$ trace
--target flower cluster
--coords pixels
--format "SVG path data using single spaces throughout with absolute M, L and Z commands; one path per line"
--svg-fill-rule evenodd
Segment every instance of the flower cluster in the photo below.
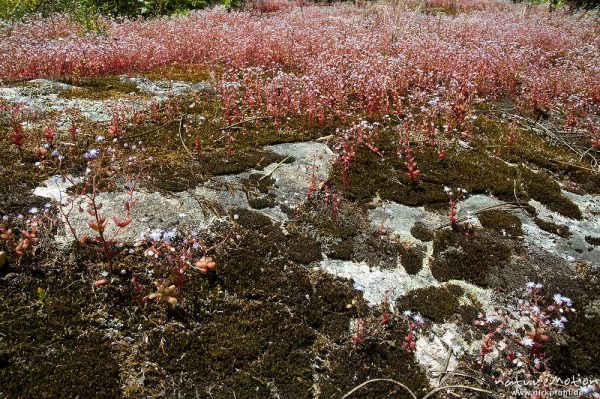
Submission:
M 19 214 L 15 216 L 4 215 L 0 220 L 0 245 L 15 255 L 17 261 L 28 252 L 32 252 L 40 241 L 42 234 L 47 232 L 52 226 L 54 219 L 50 212 L 51 206 L 52 205 L 48 204 L 41 210 L 36 207 L 30 208 L 27 215 Z
M 390 303 L 388 298 L 389 292 L 387 292 L 382 303 L 372 310 L 370 314 L 366 317 L 360 317 L 353 322 L 353 334 L 351 338 L 357 345 L 367 338 L 384 339 L 393 339 L 398 338 L 389 335 L 398 331 L 396 327 L 401 326 L 403 332 L 402 343 L 405 349 L 411 354 L 416 348 L 416 342 L 419 336 L 423 331 L 425 321 L 421 315 L 408 310 L 401 313 L 394 309 Z M 381 314 L 379 317 L 374 316 L 373 310 Z M 352 309 L 355 304 L 349 304 L 347 309 Z
M 449 132 L 470 138 L 472 121 L 468 115 L 479 102 L 507 98 L 528 110 L 562 109 L 588 145 L 597 142 L 591 132 L 598 127 L 597 105 L 600 100 L 597 63 L 600 56 L 595 42 L 599 33 L 597 20 L 591 15 L 555 10 L 549 19 L 546 7 L 512 4 L 499 0 L 429 0 L 427 4 L 460 14 L 459 18 L 415 12 L 411 7 L 420 7 L 421 2 L 408 1 L 406 9 L 380 4 L 366 13 L 360 7 L 332 6 L 284 7 L 282 1 L 269 0 L 257 2 L 257 8 L 266 11 L 285 8 L 287 10 L 263 16 L 252 11 L 231 13 L 218 9 L 191 12 L 189 16 L 135 21 L 104 21 L 106 33 L 79 35 L 66 33 L 67 22 L 57 23 L 56 18 L 35 20 L 15 24 L 0 40 L 0 79 L 43 77 L 79 77 L 140 71 L 177 63 L 203 63 L 222 71 L 218 85 L 229 118 L 240 118 L 242 110 L 283 120 L 295 114 L 323 124 L 329 120 L 348 121 L 380 117 L 390 112 L 403 118 L 404 130 L 428 135 Z M 118 137 L 121 123 L 116 112 L 108 132 Z
M 152 263 L 152 273 L 156 276 L 155 285 L 158 292 L 148 295 L 149 299 L 162 300 L 170 304 L 177 304 L 177 298 L 181 293 L 190 273 L 198 272 L 204 275 L 216 273 L 217 264 L 210 255 L 229 240 L 229 235 L 211 246 L 207 246 L 199 233 L 194 231 L 186 235 L 181 235 L 175 230 L 152 229 L 142 233 L 136 246 L 144 248 L 144 256 Z
M 517 309 L 509 310 L 498 310 L 495 314 L 482 315 L 474 324 L 486 328 L 487 332 L 480 345 L 480 362 L 483 369 L 491 373 L 500 381 L 518 377 L 525 378 L 529 381 L 549 381 L 548 377 L 552 375 L 543 350 L 544 345 L 552 339 L 557 339 L 557 335 L 564 330 L 568 315 L 575 312 L 571 299 L 558 294 L 553 295 L 551 303 L 547 301 L 541 294 L 543 288 L 542 284 L 530 282 L 527 286 L 528 299 L 519 301 Z M 548 389 L 548 386 L 540 386 L 539 389 Z

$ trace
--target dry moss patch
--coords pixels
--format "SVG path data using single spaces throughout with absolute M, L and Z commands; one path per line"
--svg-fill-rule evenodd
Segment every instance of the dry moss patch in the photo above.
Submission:
M 569 227 L 558 224 L 548 221 L 542 219 L 536 216 L 533 220 L 538 227 L 543 230 L 562 237 L 570 237 L 572 233 L 570 231 Z
M 437 287 L 430 287 L 414 290 L 396 300 L 396 307 L 401 310 L 408 310 L 419 313 L 424 317 L 436 323 L 442 323 L 446 321 L 455 314 L 460 312 L 459 305 L 459 298 L 463 293 L 461 288 L 451 285 L 449 286 L 444 285 Z
M 413 226 L 410 231 L 412 236 L 419 240 L 423 242 L 429 242 L 433 240 L 435 235 L 433 230 L 430 229 L 420 222 L 416 222 Z
M 143 73 L 144 76 L 152 80 L 163 80 L 182 81 L 196 83 L 207 81 L 213 82 L 218 72 L 205 65 L 199 64 L 177 64 L 173 65 L 167 65 L 162 67 L 158 67 L 149 71 Z
M 501 268 L 508 263 L 513 251 L 513 245 L 496 233 L 484 230 L 476 230 L 472 233 L 467 235 L 446 230 L 437 233 L 434 242 L 433 254 L 434 258 L 430 266 L 433 276 L 439 281 L 445 282 L 454 279 L 463 280 L 484 287 L 488 285 L 488 272 L 492 269 Z
M 73 87 L 60 92 L 58 97 L 67 98 L 80 98 L 98 100 L 103 100 L 123 97 L 130 94 L 140 94 L 135 84 L 131 82 L 123 81 L 117 76 L 102 76 L 100 77 L 94 77 L 84 78 L 76 82 L 69 82 Z
M 600 174 L 590 168 L 589 164 L 578 155 L 561 145 L 551 145 L 546 137 L 537 135 L 527 129 L 515 129 L 515 141 L 514 145 L 508 145 L 507 140 L 509 129 L 508 124 L 488 115 L 482 114 L 477 120 L 475 126 L 477 137 L 481 147 L 495 150 L 496 154 L 501 158 L 515 164 L 526 164 L 534 168 L 548 171 L 556 175 L 560 179 L 574 183 L 567 189 L 583 194 L 600 194 Z
M 348 185 L 341 180 L 342 172 L 339 168 L 334 171 L 336 185 L 350 200 L 363 201 L 370 200 L 378 194 L 381 199 L 393 201 L 410 206 L 447 205 L 448 195 L 443 191 L 444 186 L 465 188 L 470 194 L 484 194 L 493 195 L 503 200 L 514 201 L 515 189 L 520 199 L 524 201 L 532 198 L 542 203 L 550 209 L 570 218 L 581 219 L 581 211 L 570 199 L 562 195 L 560 187 L 550 176 L 542 172 L 535 173 L 526 167 L 513 167 L 499 159 L 493 157 L 483 148 L 465 151 L 454 149 L 448 151 L 445 159 L 441 160 L 429 149 L 415 155 L 417 166 L 422 172 L 414 183 L 405 175 L 406 169 L 404 161 L 397 156 L 393 138 L 385 136 L 376 144 L 388 154 L 385 159 L 365 149 L 360 149 L 348 170 Z
M 408 274 L 414 275 L 419 273 L 423 267 L 423 263 L 425 255 L 424 248 L 419 247 L 407 244 L 399 246 L 400 257 L 400 261 L 402 265 Z
M 585 241 L 591 245 L 598 246 L 600 246 L 600 237 L 586 236 L 585 237 Z
M 494 211 L 489 211 L 478 214 L 478 218 L 481 224 L 485 228 L 492 229 L 502 234 L 505 234 L 511 237 L 519 237 L 523 235 L 522 224 L 521 219 L 510 213 L 505 211 L 493 210 Z

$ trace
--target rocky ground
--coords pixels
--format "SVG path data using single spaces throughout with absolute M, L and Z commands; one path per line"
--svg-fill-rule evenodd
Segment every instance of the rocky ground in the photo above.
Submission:
M 484 377 L 476 362 L 484 332 L 473 323 L 480 316 L 515 305 L 524 296 L 527 282 L 541 282 L 548 297 L 558 292 L 572 299 L 577 312 L 569 317 L 564 334 L 543 349 L 556 376 L 600 376 L 598 269 L 600 265 L 600 176 L 560 147 L 549 145 L 544 138 L 523 131 L 519 145 L 495 157 L 489 149 L 500 142 L 492 117 L 482 112 L 477 128 L 487 133 L 471 143 L 456 143 L 443 161 L 423 154 L 421 179 L 416 186 L 406 181 L 392 143 L 384 134 L 378 144 L 385 157 L 363 149 L 348 171 L 349 184 L 342 184 L 332 162 L 336 155 L 327 130 L 278 133 L 267 125 L 249 128 L 232 153 L 226 155 L 217 139 L 205 153 L 190 155 L 176 122 L 141 138 L 156 161 L 150 173 L 154 178 L 140 184 L 131 223 L 119 238 L 123 250 L 111 270 L 100 253 L 84 250 L 73 242 L 59 213 L 51 235 L 17 263 L 7 247 L 0 273 L 0 397 L 82 397 L 339 398 L 362 382 L 376 378 L 397 380 L 421 397 L 441 383 L 434 371 L 458 371 Z M 75 109 L 96 128 L 109 121 L 114 104 L 141 109 L 175 94 L 186 101 L 201 92 L 206 102 L 185 111 L 186 118 L 215 118 L 210 106 L 214 94 L 210 82 L 161 81 L 151 76 L 99 79 L 88 85 L 38 80 L 0 87 L 1 97 L 42 112 Z M 230 233 L 233 238 L 215 251 L 216 273 L 188 279 L 175 306 L 148 299 L 143 307 L 131 283 L 132 276 L 151 287 L 153 279 L 147 260 L 135 245 L 141 234 L 154 229 L 180 232 L 205 231 L 209 241 Z M 70 197 L 73 188 L 51 169 L 36 170 L 31 160 L 19 159 L 4 137 L 0 149 L 1 215 L 14 215 Z M 413 354 L 403 346 L 408 327 L 401 318 L 383 326 L 377 322 L 389 309 L 399 316 L 408 309 L 426 319 Z M 400 386 L 376 382 L 353 394 L 355 398 L 411 397 Z M 460 232 L 447 225 L 448 201 L 444 186 L 468 191 L 460 206 Z M 340 196 L 335 213 L 322 192 L 306 196 L 311 182 L 331 181 Z M 110 189 L 99 196 L 106 209 L 119 209 L 128 194 Z M 76 214 L 69 221 L 77 231 L 86 229 L 87 216 Z M 357 320 L 368 321 L 365 335 L 357 339 Z M 501 394 L 501 389 L 482 382 L 474 385 Z M 68 120 L 56 122 L 67 130 Z

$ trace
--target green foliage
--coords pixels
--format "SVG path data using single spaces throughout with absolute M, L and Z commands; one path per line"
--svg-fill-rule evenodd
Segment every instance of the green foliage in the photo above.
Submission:
M 125 2 L 110 0 L 87 0 L 88 3 L 96 9 L 103 13 L 118 16 L 142 16 L 146 17 L 160 15 L 168 15 L 184 13 L 190 10 L 202 8 L 214 4 L 213 0 L 138 0 Z
M 43 1 L 44 0 L 0 0 L 0 19 L 5 19 L 10 20 L 19 19 L 27 14 L 35 12 L 39 9 Z
M 68 13 L 87 30 L 98 30 L 98 15 L 102 14 L 106 15 L 132 17 L 149 17 L 161 15 L 169 15 L 186 13 L 191 10 L 219 4 L 229 7 L 239 7 L 241 3 L 237 0 L 134 0 L 130 1 L 106 0 L 0 0 L 0 19 L 11 20 L 18 20 L 24 18 L 27 14 L 37 13 L 45 16 L 57 12 L 64 12 Z

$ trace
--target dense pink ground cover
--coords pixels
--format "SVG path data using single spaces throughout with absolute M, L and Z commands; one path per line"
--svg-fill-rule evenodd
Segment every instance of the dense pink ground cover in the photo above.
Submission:
M 429 125 L 433 117 L 443 115 L 445 124 L 451 128 L 462 126 L 469 109 L 478 102 L 508 99 L 530 109 L 556 107 L 566 112 L 569 122 L 583 128 L 594 138 L 598 135 L 596 118 L 600 104 L 600 22 L 598 17 L 559 10 L 550 13 L 547 8 L 518 5 L 503 1 L 461 0 L 457 1 L 431 0 L 428 7 L 452 7 L 456 15 L 420 12 L 405 4 L 401 7 L 379 5 L 362 8 L 349 5 L 290 7 L 272 13 L 232 12 L 216 9 L 195 12 L 191 15 L 143 21 L 105 21 L 106 33 L 83 33 L 61 16 L 8 26 L 0 39 L 0 79 L 11 79 L 128 73 L 176 63 L 201 63 L 222 68 L 219 85 L 226 111 L 232 113 L 241 105 L 261 113 L 279 117 L 302 115 L 321 122 L 327 119 L 350 120 L 393 113 L 408 115 Z

